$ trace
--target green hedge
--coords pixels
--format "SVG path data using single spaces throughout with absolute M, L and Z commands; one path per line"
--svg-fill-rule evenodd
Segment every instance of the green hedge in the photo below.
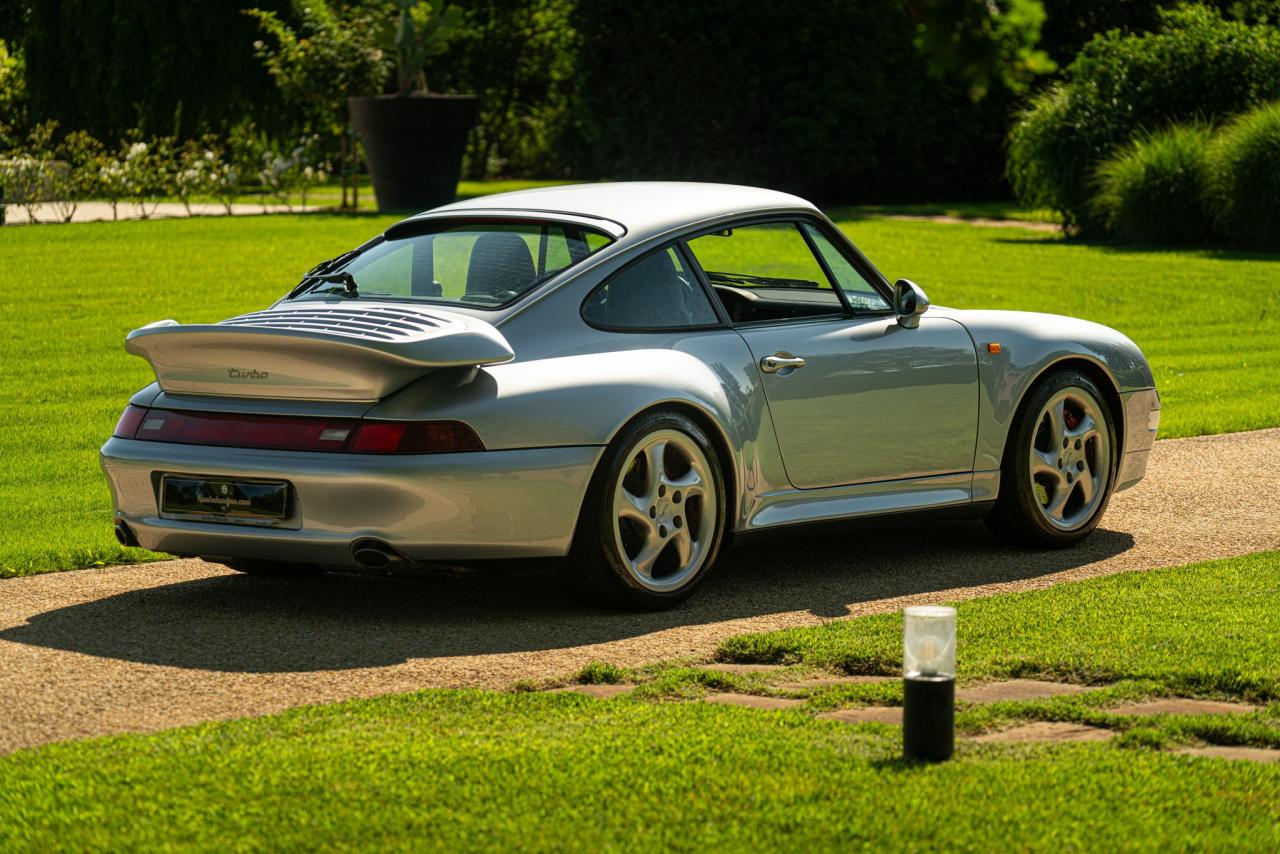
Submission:
M 930 78 L 913 44 L 914 24 L 901 0 L 871 0 L 861 3 L 783 5 L 759 0 L 697 3 L 663 0 L 641 4 L 616 0 L 581 2 L 574 17 L 580 40 L 577 113 L 582 149 L 575 159 L 581 173 L 620 179 L 657 178 L 715 180 L 763 185 L 798 192 L 817 199 L 855 202 L 990 198 L 1001 193 L 1001 141 L 1012 103 L 997 91 L 975 106 L 956 84 Z
M 83 129 L 113 142 L 134 126 L 149 134 L 171 134 L 192 138 L 207 130 L 224 131 L 246 117 L 269 129 L 284 129 L 292 123 L 251 46 L 259 36 L 256 23 L 239 11 L 250 6 L 280 10 L 288 8 L 287 0 L 208 0 L 162 3 L 151 0 L 42 0 L 30 4 L 25 42 L 28 87 L 32 120 L 57 119 L 64 128 Z
M 1202 243 L 1210 236 L 1210 219 L 1205 209 L 1208 186 L 1208 151 L 1212 130 L 1202 125 L 1173 126 L 1157 134 L 1140 136 L 1101 165 L 1097 173 L 1098 191 L 1093 201 L 1094 216 L 1113 237 L 1126 242 L 1170 244 Z
M 1220 231 L 1234 242 L 1261 248 L 1280 249 L 1280 102 L 1275 102 L 1240 116 L 1221 130 L 1210 149 L 1210 162 L 1212 186 L 1209 202 Z
M 1095 37 L 1066 71 L 1066 79 L 1037 95 L 1017 119 L 1009 135 L 1008 176 L 1022 202 L 1058 209 L 1069 223 L 1081 225 L 1086 232 L 1100 230 L 1101 224 L 1092 217 L 1090 178 L 1100 163 L 1142 130 L 1155 131 L 1177 121 L 1215 120 L 1280 96 L 1280 29 L 1225 20 L 1209 8 L 1193 6 L 1166 13 L 1161 33 L 1130 36 L 1116 31 Z

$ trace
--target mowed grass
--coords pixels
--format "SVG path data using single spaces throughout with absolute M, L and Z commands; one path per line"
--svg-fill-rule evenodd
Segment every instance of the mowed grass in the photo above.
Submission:
M 1273 850 L 1280 845 L 1280 765 L 1187 757 L 1165 749 L 1194 741 L 1280 745 L 1280 705 L 1219 724 L 1210 715 L 1141 720 L 1108 744 L 996 745 L 960 740 L 955 759 L 932 767 L 901 762 L 900 728 L 814 719 L 808 709 L 773 712 L 640 697 L 601 701 L 568 694 L 429 691 L 294 710 L 283 714 L 138 735 L 55 744 L 0 757 L 0 850 L 262 849 L 409 848 L 435 850 L 871 849 L 1038 850 Z M 1280 555 L 1273 553 L 1115 579 L 1093 580 L 961 605 L 960 660 L 967 676 L 1016 670 L 1020 658 L 1035 672 L 1147 675 L 1178 671 L 1180 654 L 1191 654 L 1196 668 L 1255 675 L 1274 693 L 1280 660 L 1265 653 L 1276 637 L 1280 595 Z M 893 617 L 849 620 L 828 644 L 866 651 L 878 665 L 897 661 L 884 639 Z M 1055 717 L 1044 704 L 1000 703 L 1006 717 L 1025 705 L 1041 718 Z M 1196 601 L 1200 615 L 1188 626 L 1189 609 L 1173 603 Z M 1197 642 L 1164 649 L 1182 631 Z M 1083 619 L 1076 634 L 1055 628 L 1073 619 Z M 615 676 L 599 666 L 583 676 Z M 1091 604 L 1074 610 L 1066 596 Z M 1115 716 L 1100 723 L 1126 728 Z
M 394 221 L 391 216 L 315 214 L 0 228 L 0 305 L 5 330 L 0 339 L 0 395 L 7 429 L 0 432 L 0 508 L 0 577 L 143 558 L 145 553 L 120 548 L 111 536 L 109 496 L 95 454 L 131 393 L 152 379 L 146 363 L 123 352 L 123 336 L 142 324 L 170 316 L 182 322 L 211 322 L 269 304 L 315 262 L 356 245 Z M 1280 256 L 1208 250 L 1160 251 L 1091 246 L 1025 230 L 846 217 L 839 223 L 890 277 L 910 277 L 923 286 L 936 303 L 964 307 L 1016 308 L 1076 315 L 1113 325 L 1132 337 L 1150 357 L 1164 401 L 1161 432 L 1165 438 L 1280 425 Z
M 1126 573 L 1036 590 L 957 602 L 959 678 L 1022 677 L 1093 683 L 1142 680 L 1168 693 L 1229 695 L 1265 702 L 1280 700 L 1280 659 L 1274 644 L 1280 636 L 1280 551 L 1147 572 Z M 903 620 L 900 612 L 823 625 L 729 638 L 720 647 L 721 658 L 742 662 L 801 663 L 853 673 L 901 673 Z

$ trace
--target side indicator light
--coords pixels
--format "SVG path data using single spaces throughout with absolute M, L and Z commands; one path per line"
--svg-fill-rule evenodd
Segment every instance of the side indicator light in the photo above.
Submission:
M 986 344 L 986 348 L 989 354 L 998 354 L 1002 352 L 1002 345 L 998 342 L 991 342 Z

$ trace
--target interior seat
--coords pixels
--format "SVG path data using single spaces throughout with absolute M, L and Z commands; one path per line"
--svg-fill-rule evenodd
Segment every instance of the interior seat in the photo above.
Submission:
M 513 294 L 522 293 L 536 279 L 536 270 L 528 245 L 519 234 L 508 232 L 490 232 L 482 235 L 475 241 L 470 254 L 465 289 L 465 297 L 477 297 L 486 300 L 506 301 Z

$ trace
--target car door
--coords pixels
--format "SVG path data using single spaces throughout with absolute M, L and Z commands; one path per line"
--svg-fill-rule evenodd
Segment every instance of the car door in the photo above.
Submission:
M 712 286 L 723 299 L 756 360 L 789 479 L 797 488 L 813 488 L 972 471 L 977 422 L 978 387 L 976 350 L 962 325 L 944 317 L 924 315 L 917 329 L 899 326 L 883 288 L 872 284 L 873 274 L 814 222 L 754 223 L 691 239 L 686 243 Z

